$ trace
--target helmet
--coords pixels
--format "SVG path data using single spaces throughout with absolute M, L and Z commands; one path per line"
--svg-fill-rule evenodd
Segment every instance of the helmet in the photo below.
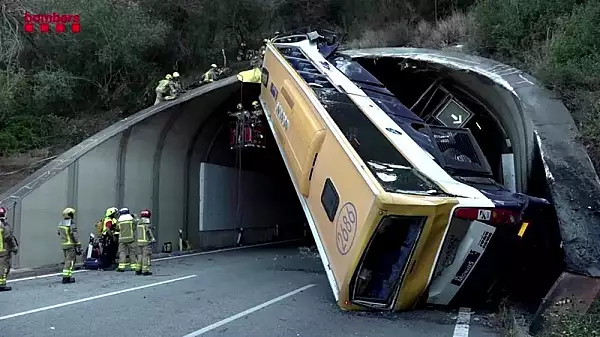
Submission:
M 105 213 L 105 217 L 111 217 L 115 215 L 118 211 L 119 210 L 115 207 L 110 207 L 112 208 L 108 208 Z
M 165 79 L 169 80 L 172 79 L 172 75 L 171 74 L 167 74 L 165 77 Z
M 267 44 L 269 40 L 268 39 L 264 39 L 263 42 L 265 44 Z
M 241 46 L 246 46 L 246 43 L 245 42 L 241 42 Z
M 252 104 L 253 107 L 258 108 L 259 104 L 258 101 L 253 101 Z
M 0 219 L 5 219 L 6 217 L 7 209 L 3 207 L 0 207 Z
M 128 208 L 124 207 L 125 208 L 122 208 L 118 211 L 120 215 L 130 214 L 130 210 Z
M 150 210 L 146 209 L 145 209 L 140 212 L 140 217 L 145 218 L 149 218 L 151 217 L 151 213 Z
M 173 78 L 178 78 L 180 76 L 178 72 L 174 72 L 172 75 Z
M 211 64 L 211 68 L 217 68 L 217 65 L 215 64 Z
M 73 218 L 76 212 L 74 208 L 68 207 L 62 211 L 62 214 L 63 218 Z
M 243 107 L 242 103 L 238 103 L 236 107 L 237 107 L 238 111 L 239 110 L 243 109 Z

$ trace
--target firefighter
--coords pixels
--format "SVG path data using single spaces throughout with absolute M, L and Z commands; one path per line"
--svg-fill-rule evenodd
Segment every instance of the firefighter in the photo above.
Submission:
M 237 61 L 242 61 L 247 59 L 247 54 L 248 52 L 247 47 L 245 42 L 241 42 L 240 46 L 238 50 Z
M 259 52 L 259 57 L 262 58 L 263 58 L 266 52 L 266 48 L 268 41 L 268 39 L 264 39 L 263 41 L 263 45 L 260 47 Z
M 76 258 L 76 256 L 81 254 L 81 244 L 79 240 L 77 228 L 74 218 L 75 214 L 75 209 L 68 207 L 62 211 L 63 220 L 59 222 L 57 234 L 61 237 L 61 246 L 64 256 L 64 265 L 62 275 L 63 277 L 62 282 L 63 284 L 76 282 L 72 275 Z
M 119 231 L 118 246 L 118 255 L 119 261 L 117 269 L 117 272 L 123 272 L 130 266 L 132 271 L 138 271 L 138 266 L 135 245 L 134 243 L 135 239 L 134 235 L 135 229 L 135 219 L 131 214 L 129 208 L 121 208 L 119 211 L 119 217 L 117 223 L 117 227 Z M 127 255 L 129 257 L 131 264 L 127 263 Z
M 18 243 L 12 232 L 10 225 L 6 220 L 7 211 L 4 207 L 0 207 L 0 292 L 13 290 L 12 288 L 6 285 L 7 278 L 11 268 L 11 262 L 12 254 L 18 254 Z
M 263 113 L 262 109 L 258 101 L 253 101 L 252 104 L 253 109 L 252 114 L 257 117 L 260 117 Z
M 211 64 L 211 68 L 205 73 L 202 76 L 201 82 L 204 83 L 210 83 L 215 81 L 218 74 L 218 66 L 215 64 Z
M 160 80 L 155 90 L 156 94 L 156 99 L 154 105 L 158 104 L 166 100 L 170 100 L 174 98 L 173 93 L 175 93 L 175 87 L 174 87 L 171 74 L 167 74 L 164 79 Z
M 102 226 L 102 235 L 101 239 L 102 245 L 102 252 L 101 259 L 102 267 L 105 271 L 111 269 L 116 255 L 116 248 L 115 250 L 116 242 L 115 232 L 116 228 L 116 221 L 118 210 L 116 207 L 111 207 L 106 210 Z
M 227 112 L 230 117 L 234 117 L 237 119 L 242 119 L 243 115 L 243 107 L 242 103 L 238 103 L 236 106 L 236 112 Z
M 258 101 L 253 101 L 252 104 L 251 121 L 252 119 L 252 143 L 256 146 L 260 148 L 264 148 L 265 146 L 264 130 L 263 127 L 261 117 L 264 113 Z
M 172 81 L 175 95 L 186 92 L 187 91 L 182 88 L 181 80 L 180 82 L 180 76 L 178 72 L 174 72 L 172 75 Z
M 153 275 L 150 271 L 152 249 L 151 244 L 157 242 L 153 234 L 150 218 L 151 218 L 151 211 L 145 209 L 140 212 L 140 218 L 137 224 L 136 237 L 136 241 L 138 248 L 138 254 L 137 259 L 141 267 L 136 271 L 136 275 Z
M 244 111 L 242 103 L 238 103 L 236 107 L 236 112 L 227 112 L 228 116 L 235 118 L 234 126 L 230 130 L 231 134 L 230 135 L 230 148 L 232 149 L 236 148 L 242 144 L 243 140 L 243 131 L 244 115 Z

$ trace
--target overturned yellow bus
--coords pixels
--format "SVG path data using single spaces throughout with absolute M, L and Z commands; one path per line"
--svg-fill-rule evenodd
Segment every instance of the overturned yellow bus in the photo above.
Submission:
M 260 102 L 295 187 L 309 223 L 337 303 L 344 310 L 376 309 L 383 310 L 403 310 L 412 308 L 421 301 L 436 304 L 449 304 L 459 291 L 484 252 L 499 223 L 519 224 L 522 211 L 510 207 L 500 208 L 478 189 L 454 178 L 440 165 L 439 154 L 415 140 L 425 136 L 439 150 L 443 142 L 469 139 L 468 130 L 424 126 L 418 135 L 396 120 L 385 108 L 400 104 L 367 94 L 368 81 L 358 81 L 349 77 L 345 67 L 356 66 L 335 55 L 334 43 L 315 33 L 276 37 L 268 44 L 262 69 Z M 466 154 L 480 160 L 483 154 L 475 148 Z M 408 119 L 412 118 L 408 109 L 402 106 Z M 461 157 L 455 155 L 456 166 L 461 164 Z

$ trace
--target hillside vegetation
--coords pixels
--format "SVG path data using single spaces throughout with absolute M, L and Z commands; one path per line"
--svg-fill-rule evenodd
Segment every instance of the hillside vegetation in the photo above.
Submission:
M 600 162 L 600 126 L 597 119 L 600 111 L 600 0 L 440 0 L 432 1 L 410 0 L 157 0 L 6 0 L 0 3 L 0 111 L 0 157 L 45 150 L 49 156 L 62 151 L 113 122 L 152 103 L 156 83 L 165 73 L 177 70 L 183 74 L 195 72 L 214 62 L 222 64 L 221 49 L 225 49 L 229 59 L 234 58 L 238 44 L 245 40 L 251 47 L 258 48 L 261 40 L 274 32 L 309 26 L 336 29 L 349 47 L 404 46 L 442 47 L 457 43 L 464 44 L 470 52 L 497 59 L 531 72 L 560 94 L 578 121 L 590 153 L 596 163 Z M 27 33 L 23 31 L 25 11 L 35 14 L 44 13 L 81 14 L 81 32 L 77 34 Z

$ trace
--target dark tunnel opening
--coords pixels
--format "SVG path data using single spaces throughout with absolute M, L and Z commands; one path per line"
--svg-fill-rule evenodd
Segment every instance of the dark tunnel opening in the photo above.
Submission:
M 498 121 L 493 117 L 494 113 L 483 100 L 448 75 L 450 71 L 440 66 L 428 63 L 389 57 L 391 58 L 360 58 L 356 59 L 360 64 L 384 84 L 387 89 L 395 95 L 405 106 L 409 108 L 427 123 L 433 125 L 446 126 L 438 120 L 435 116 L 448 102 L 452 101 L 457 103 L 473 115 L 463 127 L 471 130 L 491 168 L 494 180 L 502 184 L 505 183 L 502 168 L 502 154 L 513 152 L 505 140 L 507 138 Z
M 241 102 L 245 109 L 250 109 L 252 102 L 258 99 L 260 89 L 258 85 L 245 83 L 214 111 L 210 118 L 214 120 L 215 130 L 209 145 L 209 149 L 202 160 L 203 164 L 213 166 L 212 170 L 226 171 L 230 174 L 216 174 L 216 177 L 228 180 L 220 183 L 221 187 L 229 190 L 220 192 L 228 196 L 219 200 L 226 205 L 214 205 L 209 209 L 204 210 L 205 215 L 215 213 L 210 209 L 220 208 L 222 212 L 228 213 L 227 219 L 231 222 L 222 226 L 235 230 L 233 234 L 237 245 L 247 244 L 248 230 L 263 230 L 268 232 L 275 230 L 271 237 L 261 241 L 282 241 L 292 239 L 301 239 L 295 245 L 313 246 L 314 242 L 303 210 L 274 138 L 263 115 L 262 121 L 265 128 L 266 148 L 230 149 L 230 127 L 236 120 L 226 114 L 235 110 L 237 104 Z M 238 237 L 240 227 L 244 229 L 244 234 Z

